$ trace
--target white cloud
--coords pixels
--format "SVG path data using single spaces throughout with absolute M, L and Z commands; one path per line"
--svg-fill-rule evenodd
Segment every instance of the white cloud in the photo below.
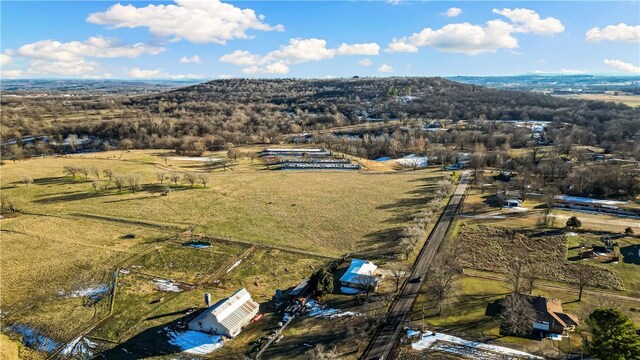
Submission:
M 627 25 L 624 22 L 617 25 L 609 25 L 603 28 L 595 27 L 587 31 L 585 35 L 586 42 L 599 42 L 604 40 L 608 41 L 637 43 L 640 42 L 640 25 L 633 26 Z
M 387 4 L 394 5 L 399 5 L 404 1 L 400 0 L 387 0 L 385 1 Z
M 509 9 L 505 9 L 499 10 L 494 8 L 491 12 L 507 17 L 515 27 L 515 32 L 542 34 L 548 35 L 563 32 L 565 29 L 562 23 L 557 18 L 550 17 L 543 19 L 540 18 L 539 14 L 532 10 L 523 8 Z
M 289 41 L 288 45 L 283 45 L 277 50 L 272 51 L 263 56 L 254 54 L 244 50 L 237 50 L 232 53 L 223 55 L 219 60 L 230 64 L 246 67 L 241 71 L 248 74 L 266 73 L 275 74 L 285 74 L 289 72 L 289 65 L 299 64 L 312 61 L 320 61 L 330 59 L 338 55 L 377 55 L 380 49 L 379 45 L 375 43 L 351 44 L 342 43 L 337 49 L 328 48 L 326 40 L 314 38 L 306 39 L 294 38 Z
M 39 59 L 43 59 L 72 62 L 84 59 L 86 57 L 109 58 L 123 57 L 136 58 L 144 54 L 156 55 L 165 51 L 163 47 L 152 46 L 141 43 L 137 43 L 130 46 L 118 46 L 114 40 L 98 36 L 90 38 L 84 42 L 74 41 L 64 43 L 53 40 L 45 40 L 23 45 L 17 50 L 17 54 L 24 57 Z
M 509 23 L 498 19 L 487 21 L 484 26 L 471 24 L 467 22 L 448 24 L 437 30 L 426 28 L 419 32 L 399 39 L 394 38 L 385 51 L 390 52 L 417 52 L 419 47 L 430 46 L 444 52 L 461 53 L 469 55 L 476 55 L 484 53 L 494 53 L 500 49 L 513 49 L 518 48 L 518 39 L 512 34 L 517 33 L 552 34 L 564 31 L 564 27 L 559 20 L 550 17 L 543 19 L 534 11 L 526 9 L 504 9 L 500 10 L 494 9 L 493 12 L 507 17 L 511 22 Z
M 410 53 L 419 51 L 418 46 L 408 43 L 408 38 L 403 38 L 399 39 L 393 38 L 391 43 L 390 43 L 385 51 L 394 53 L 397 52 L 403 52 Z
M 513 49 L 518 47 L 518 42 L 516 38 L 511 35 L 512 31 L 512 26 L 504 21 L 498 20 L 490 20 L 485 27 L 465 23 L 449 24 L 437 30 L 426 28 L 419 33 L 415 33 L 408 37 L 402 38 L 398 40 L 394 38 L 387 50 L 390 52 L 414 52 L 418 51 L 418 47 L 427 46 L 431 46 L 443 52 L 462 53 L 472 55 L 495 52 L 500 48 Z
M 144 69 L 134 68 L 128 72 L 128 76 L 133 78 L 144 79 L 153 79 L 158 78 L 179 80 L 188 79 L 200 79 L 204 77 L 202 75 L 190 74 L 170 74 L 166 73 L 159 69 Z
M 108 79 L 113 78 L 113 75 L 110 73 L 102 73 L 104 74 L 92 75 L 83 75 L 82 78 L 87 79 Z
M 383 73 L 389 73 L 393 72 L 393 67 L 387 64 L 384 64 L 377 68 L 377 70 L 378 72 Z
M 15 78 L 22 77 L 23 75 L 23 71 L 21 70 L 6 70 L 8 71 L 3 70 L 1 71 L 0 72 L 0 78 Z
M 226 44 L 227 40 L 238 39 L 246 39 L 251 37 L 245 33 L 249 30 L 272 31 L 284 31 L 283 25 L 271 26 L 264 22 L 264 15 L 257 15 L 253 9 L 242 9 L 230 4 L 224 3 L 218 0 L 175 0 L 175 4 L 165 5 L 157 5 L 151 4 L 144 7 L 116 4 L 104 12 L 98 12 L 88 15 L 87 21 L 94 24 L 109 25 L 113 28 L 126 28 L 147 27 L 150 33 L 160 36 L 173 36 L 177 39 L 184 39 L 191 42 L 201 44 L 207 43 Z
M 196 63 L 200 64 L 201 62 L 201 60 L 199 56 L 197 55 L 195 55 L 190 58 L 188 58 L 184 56 L 179 59 L 179 62 L 183 64 L 192 63 Z
M 55 60 L 34 59 L 30 63 L 27 72 L 30 75 L 50 75 L 73 76 L 80 76 L 96 72 L 100 68 L 98 63 L 91 61 L 87 61 L 83 59 L 67 61 Z
M 223 55 L 219 60 L 223 62 L 229 63 L 240 66 L 254 65 L 260 62 L 261 58 L 259 55 L 256 55 L 244 50 L 237 50 L 232 53 Z
M 462 12 L 462 9 L 456 7 L 452 7 L 448 9 L 446 9 L 448 10 L 441 15 L 443 15 L 449 17 L 455 17 L 459 16 Z
M 163 72 L 160 70 L 144 70 L 137 68 L 135 68 L 130 71 L 128 75 L 131 77 L 136 78 L 155 78 L 159 76 Z
M 229 79 L 234 78 L 234 76 L 230 74 L 220 74 L 219 73 L 218 78 L 223 79 Z
M 638 74 L 640 74 L 640 66 L 632 65 L 634 64 L 624 62 L 619 60 L 605 59 L 604 62 L 605 64 L 613 67 L 617 69 L 622 71 L 627 72 Z
M 376 43 L 349 44 L 342 43 L 340 47 L 335 51 L 339 55 L 378 55 L 380 50 L 380 46 Z
M 368 66 L 372 65 L 372 61 L 371 60 L 367 58 L 364 58 L 360 60 L 359 59 L 358 63 L 363 66 Z
M 0 65 L 3 66 L 8 64 L 12 62 L 12 57 L 6 54 L 0 54 Z

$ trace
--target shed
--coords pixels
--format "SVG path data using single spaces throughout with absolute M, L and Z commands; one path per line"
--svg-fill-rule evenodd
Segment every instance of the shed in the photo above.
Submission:
M 377 268 L 376 265 L 369 261 L 352 258 L 349 268 L 340 279 L 340 284 L 343 286 L 360 289 L 374 289 L 378 286 L 378 281 L 374 274 Z
M 188 328 L 192 330 L 233 337 L 239 334 L 243 327 L 247 325 L 251 320 L 259 312 L 259 304 L 254 301 L 245 287 L 227 298 L 223 299 L 206 309 L 198 316 L 188 323 Z

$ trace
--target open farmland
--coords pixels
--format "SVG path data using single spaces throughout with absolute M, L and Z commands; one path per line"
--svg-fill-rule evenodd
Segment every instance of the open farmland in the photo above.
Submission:
M 157 171 L 206 171 L 204 162 L 188 161 L 169 161 L 165 164 L 159 151 L 134 151 L 101 153 L 62 158 L 29 160 L 6 164 L 3 168 L 4 193 L 13 200 L 20 211 L 47 215 L 88 216 L 110 222 L 156 225 L 162 228 L 181 229 L 195 228 L 196 233 L 287 246 L 335 256 L 349 252 L 369 250 L 384 246 L 393 229 L 399 229 L 419 211 L 420 205 L 430 199 L 432 186 L 444 173 L 432 170 L 391 173 L 326 171 L 320 176 L 314 171 L 268 171 L 246 159 L 240 160 L 225 171 L 220 169 L 210 173 L 208 187 L 196 186 L 192 188 L 180 182 L 168 197 L 159 197 L 161 189 L 156 178 Z M 91 180 L 78 178 L 74 180 L 63 174 L 63 167 L 71 165 L 109 169 L 122 174 L 138 174 L 141 178 L 142 189 L 134 194 L 127 190 L 93 191 Z M 19 182 L 25 175 L 34 178 L 34 184 L 25 186 Z M 308 214 L 313 214 L 314 221 L 309 221 Z M 224 157 L 214 153 L 213 157 Z
M 2 165 L 2 192 L 15 206 L 18 212 L 2 219 L 2 305 L 3 321 L 25 325 L 61 345 L 113 311 L 112 315 L 90 332 L 87 336 L 125 344 L 134 349 L 155 330 L 184 317 L 189 308 L 201 306 L 203 292 L 209 292 L 218 299 L 245 285 L 267 312 L 273 310 L 271 299 L 276 288 L 288 289 L 330 259 L 352 252 L 384 255 L 390 252 L 400 232 L 430 199 L 434 184 L 447 174 L 433 169 L 406 172 L 369 170 L 359 172 L 323 171 L 320 177 L 316 171 L 268 171 L 257 161 L 242 158 L 225 168 L 210 169 L 204 161 L 177 159 L 160 150 L 144 151 L 118 151 L 7 162 Z M 267 313 L 262 324 L 249 328 L 246 335 L 226 345 L 223 352 L 239 356 L 250 347 L 248 343 L 260 337 L 278 318 Z M 140 176 L 141 188 L 134 193 L 129 188 L 104 190 L 107 168 L 116 174 Z M 158 172 L 208 174 L 207 187 L 166 180 L 161 185 L 156 177 Z M 183 245 L 191 238 L 191 233 L 210 238 L 210 248 L 197 249 Z M 96 168 L 101 173 L 72 177 L 62 171 L 65 166 Z M 154 277 L 176 281 L 182 292 L 166 292 L 153 283 Z M 130 273 L 119 273 L 118 290 L 110 310 L 111 295 L 107 291 L 119 267 Z M 226 275 L 223 270 L 246 252 L 247 256 Z M 94 292 L 101 294 L 94 304 L 86 304 L 88 294 Z M 202 288 L 183 287 L 179 284 L 198 284 L 207 279 Z M 160 196 L 166 184 L 172 189 L 168 196 Z M 211 157 L 225 158 L 225 153 L 210 153 Z M 212 285 L 210 275 L 216 275 L 219 282 Z M 22 183 L 24 176 L 34 179 L 32 183 Z M 165 349 L 162 354 L 176 353 L 176 349 Z M 267 248 L 250 249 L 253 243 Z
M 461 255 L 464 266 L 475 269 L 500 272 L 509 266 L 510 259 L 520 258 L 539 265 L 537 276 L 543 279 L 567 282 L 575 282 L 573 272 L 574 265 L 567 261 L 567 239 L 563 233 L 553 230 L 528 231 L 478 225 L 463 225 L 458 242 L 463 249 L 468 249 Z M 623 283 L 612 271 L 598 266 L 597 284 L 593 284 L 598 287 L 619 290 L 623 290 Z

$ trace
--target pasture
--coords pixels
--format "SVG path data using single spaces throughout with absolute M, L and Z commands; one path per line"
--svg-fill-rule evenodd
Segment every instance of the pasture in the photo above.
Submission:
M 1 168 L 2 195 L 11 200 L 19 211 L 2 219 L 1 296 L 3 319 L 7 324 L 19 322 L 62 344 L 109 313 L 109 294 L 92 306 L 87 306 L 84 294 L 111 282 L 117 267 L 134 271 L 122 276 L 112 315 L 88 335 L 124 343 L 146 336 L 149 330 L 184 316 L 185 309 L 200 305 L 205 289 L 215 297 L 223 297 L 245 285 L 260 304 L 269 304 L 276 288 L 287 289 L 329 259 L 353 252 L 381 255 L 387 253 L 401 231 L 430 199 L 434 183 L 448 174 L 431 168 L 415 171 L 269 171 L 257 160 L 242 158 L 225 168 L 212 168 L 207 162 L 178 160 L 161 150 L 116 151 L 24 160 L 15 162 L 5 161 Z M 195 285 L 208 276 L 218 272 L 253 244 L 263 245 L 252 252 L 232 272 L 219 274 L 220 283 L 163 295 L 137 272 Z M 104 190 L 107 168 L 117 174 L 139 176 L 141 187 L 135 192 L 128 188 Z M 209 181 L 206 187 L 181 181 L 176 184 L 166 179 L 160 184 L 157 172 L 207 174 Z M 212 237 L 215 245 L 205 250 L 182 246 L 193 234 Z M 235 339 L 224 351 L 239 354 L 251 340 L 263 335 L 260 329 L 254 335 Z M 90 174 L 73 177 L 63 172 L 65 166 L 96 168 L 101 176 Z M 207 155 L 224 159 L 227 153 L 219 152 Z M 269 324 L 277 319 L 268 314 L 263 323 Z M 167 197 L 161 195 L 168 185 L 171 190 Z M 23 183 L 23 177 L 31 178 L 33 182 Z M 150 304 L 164 296 L 163 302 Z M 311 253 L 327 257 L 304 255 Z

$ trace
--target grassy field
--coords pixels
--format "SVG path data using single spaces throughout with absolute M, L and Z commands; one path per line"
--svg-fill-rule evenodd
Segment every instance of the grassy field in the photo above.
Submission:
M 490 303 L 503 298 L 509 293 L 509 286 L 503 281 L 481 278 L 474 276 L 463 276 L 460 281 L 459 288 L 455 295 L 458 302 L 441 317 L 430 311 L 426 296 L 423 291 L 419 296 L 411 314 L 412 327 L 418 329 L 422 326 L 422 306 L 426 309 L 424 322 L 427 329 L 436 329 L 441 332 L 459 336 L 469 340 L 477 340 L 549 356 L 557 355 L 556 344 L 564 351 L 578 351 L 580 343 L 580 334 L 572 334 L 571 343 L 566 338 L 559 343 L 553 344 L 549 341 L 539 341 L 523 338 L 500 335 L 499 323 L 495 321 L 493 317 L 486 315 L 487 307 Z M 561 289 L 550 289 L 538 287 L 534 287 L 533 295 L 539 295 L 558 299 L 562 302 L 564 311 L 578 316 L 580 321 L 584 320 L 592 310 L 599 305 L 616 306 L 632 317 L 636 323 L 640 322 L 640 315 L 637 311 L 638 303 L 619 300 L 611 300 L 605 297 L 595 295 L 585 294 L 581 302 L 576 301 L 577 297 L 575 292 Z M 540 283 L 563 286 L 563 283 L 544 282 Z
M 636 107 L 640 106 L 640 96 L 628 95 L 619 95 L 597 94 L 585 94 L 581 95 L 575 95 L 565 96 L 567 97 L 586 100 L 592 100 L 613 102 L 618 103 L 622 103 L 629 106 Z
M 252 243 L 309 251 L 329 257 L 338 257 L 350 252 L 384 254 L 389 252 L 400 231 L 431 197 L 432 186 L 447 173 L 436 170 L 398 171 L 386 167 L 357 172 L 337 171 L 268 171 L 257 161 L 244 158 L 225 169 L 210 170 L 203 161 L 180 161 L 161 150 L 119 151 L 7 162 L 0 166 L 2 194 L 11 199 L 20 213 L 2 219 L 1 295 L 3 322 L 24 324 L 63 344 L 107 313 L 104 299 L 95 307 L 84 306 L 82 297 L 69 294 L 109 283 L 117 267 L 141 266 L 129 269 L 193 284 L 225 265 Z M 95 330 L 95 336 L 115 341 L 127 341 L 179 316 L 181 311 L 201 303 L 202 292 L 187 291 L 167 295 L 160 305 L 148 304 L 162 296 L 144 280 L 123 280 L 122 302 L 115 302 L 114 315 Z M 327 260 L 260 247 L 239 266 L 221 279 L 222 288 L 205 289 L 221 297 L 245 285 L 261 303 L 267 304 L 276 288 L 287 289 Z M 125 175 L 136 174 L 141 178 L 142 189 L 134 193 L 127 189 L 105 191 L 100 189 L 107 181 L 104 174 L 72 178 L 62 172 L 65 166 L 93 167 Z M 156 177 L 158 171 L 207 173 L 210 179 L 207 185 L 170 184 L 172 190 L 168 197 L 159 195 L 167 183 L 160 185 Z M 175 235 L 192 232 L 202 235 L 243 240 L 237 244 L 221 242 L 208 249 L 187 249 Z M 247 350 L 243 336 L 235 341 L 226 351 Z M 173 312 L 178 314 L 147 321 L 140 319 Z M 34 181 L 27 185 L 21 182 L 25 175 Z M 207 155 L 223 158 L 226 154 L 221 152 Z M 91 185 L 98 180 L 98 191 Z
M 275 312 L 273 297 L 277 288 L 286 289 L 294 286 L 314 269 L 324 264 L 324 260 L 309 258 L 277 250 L 257 249 L 230 271 L 222 274 L 217 285 L 207 285 L 194 289 L 186 288 L 179 292 L 164 292 L 155 285 L 153 277 L 140 276 L 135 273 L 122 274 L 114 311 L 114 315 L 88 335 L 97 339 L 105 339 L 121 344 L 106 352 L 110 356 L 125 356 L 124 350 L 135 351 L 138 355 L 173 358 L 179 350 L 168 344 L 164 328 L 188 317 L 189 312 L 203 308 L 203 293 L 210 293 L 213 299 L 218 299 L 228 296 L 240 288 L 246 287 L 253 297 L 260 305 L 260 312 L 266 314 L 258 323 L 249 325 L 241 335 L 225 343 L 224 347 L 208 356 L 218 358 L 241 358 L 250 347 L 250 343 L 266 335 L 282 319 Z M 197 273 L 199 267 L 194 264 L 186 272 Z M 193 251 L 208 252 L 207 248 Z
M 319 176 L 317 171 L 268 171 L 246 159 L 241 160 L 227 171 L 217 170 L 210 174 L 210 182 L 207 188 L 184 185 L 175 186 L 169 197 L 161 197 L 156 174 L 161 169 L 181 171 L 204 171 L 204 162 L 170 160 L 165 164 L 158 151 L 101 153 L 63 158 L 25 160 L 3 166 L 3 192 L 12 198 L 20 210 L 37 213 L 86 215 L 99 216 L 104 220 L 152 223 L 181 228 L 195 227 L 197 232 L 209 235 L 242 239 L 273 244 L 281 244 L 331 255 L 340 255 L 348 252 L 370 250 L 385 243 L 391 229 L 398 229 L 413 217 L 423 202 L 429 199 L 432 184 L 446 173 L 430 169 L 413 172 L 380 173 L 372 171 L 364 172 L 329 171 Z M 80 179 L 73 180 L 63 174 L 63 167 L 69 165 L 94 166 L 102 170 L 109 168 L 118 173 L 140 175 L 144 189 L 134 194 L 129 191 L 93 191 L 91 182 Z M 32 176 L 34 183 L 28 186 L 18 183 L 24 175 Z M 219 158 L 224 154 L 211 154 Z M 313 213 L 313 222 L 308 218 Z

